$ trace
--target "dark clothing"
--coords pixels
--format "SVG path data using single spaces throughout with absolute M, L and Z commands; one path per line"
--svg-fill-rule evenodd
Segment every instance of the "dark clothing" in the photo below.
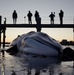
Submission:
M 29 11 L 28 15 L 27 13 L 28 19 L 29 24 L 32 24 L 32 19 L 31 21 L 32 15 L 33 14 Z
M 36 29 L 37 27 L 37 32 L 40 32 L 41 30 L 41 18 L 39 18 L 39 19 Z
M 35 19 L 37 26 L 36 28 L 38 33 L 39 32 L 41 31 L 41 19 L 38 12 L 36 10 L 34 17 L 35 15 Z
M 13 18 L 17 18 L 17 14 L 15 10 L 12 15 Z
M 36 24 L 40 23 L 39 22 L 39 14 L 36 10 L 34 17 L 35 15 Z
M 13 24 L 16 24 L 17 20 L 17 14 L 15 9 L 12 15 L 13 20 Z
M 63 19 L 64 13 L 61 9 L 59 15 L 60 20 L 60 24 L 63 24 Z
M 54 24 L 54 19 L 55 15 L 51 12 L 50 16 L 49 14 L 51 24 Z

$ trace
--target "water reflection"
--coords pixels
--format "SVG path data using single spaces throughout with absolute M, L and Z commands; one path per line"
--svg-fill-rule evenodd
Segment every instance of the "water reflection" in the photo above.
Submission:
M 16 75 L 69 75 L 67 74 L 72 75 L 74 75 L 74 70 L 73 67 L 72 69 L 73 65 L 72 66 L 73 62 L 71 63 L 69 62 L 70 63 L 66 62 L 62 62 L 62 63 L 59 61 L 57 57 L 36 57 L 27 55 L 22 57 L 20 56 L 13 56 L 6 54 L 4 59 L 4 57 L 2 57 L 2 61 L 3 61 L 1 65 L 2 65 L 2 75 L 12 75 L 13 72 L 11 71 L 14 71 Z
M 29 56 L 25 56 L 20 62 L 23 62 L 21 63 L 21 67 L 25 68 L 24 67 L 26 66 L 27 68 L 27 73 L 28 71 L 27 75 L 31 75 L 32 74 L 33 75 L 31 71 L 34 69 L 35 71 L 34 75 L 41 75 L 42 74 L 43 75 L 44 72 L 46 75 L 51 75 L 58 74 L 59 75 L 61 71 L 58 69 L 60 69 L 60 65 L 61 63 L 57 57 L 35 57 L 28 55 Z M 23 65 L 24 64 L 25 64 L 27 65 Z

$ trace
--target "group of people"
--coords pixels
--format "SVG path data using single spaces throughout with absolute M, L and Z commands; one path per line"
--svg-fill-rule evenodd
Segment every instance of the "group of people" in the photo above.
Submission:
M 64 13 L 61 9 L 59 14 L 60 24 L 63 24 L 63 19 Z M 49 14 L 51 24 L 55 24 L 54 23 L 55 12 L 51 12 L 50 16 Z
M 41 19 L 38 11 L 36 10 L 34 15 L 37 26 L 36 29 L 37 27 L 37 32 L 40 32 L 41 30 Z M 16 10 L 14 10 L 13 14 L 12 12 L 13 24 L 16 24 L 18 16 Z M 30 10 L 27 15 L 28 19 L 28 23 L 31 24 L 32 24 L 32 17 L 33 15 Z
M 36 24 L 41 24 L 41 19 L 38 11 L 35 11 L 35 16 L 34 14 L 35 18 Z M 12 12 L 13 24 L 16 24 L 18 16 L 16 10 L 14 10 L 13 14 Z M 32 24 L 32 17 L 33 15 L 30 10 L 27 15 L 28 19 L 28 23 L 31 24 Z
M 41 24 L 41 18 L 38 11 L 36 10 L 34 15 L 36 23 L 37 24 Z M 13 14 L 12 12 L 13 24 L 16 24 L 18 16 L 16 10 L 14 10 Z M 33 15 L 30 10 L 27 15 L 28 19 L 28 23 L 31 24 L 32 24 L 32 17 Z M 63 19 L 64 13 L 61 9 L 59 14 L 60 24 L 63 24 Z M 50 16 L 49 14 L 50 19 L 50 23 L 53 24 L 54 24 L 54 22 L 55 12 L 51 12 Z
M 38 11 L 35 11 L 35 15 L 34 15 L 36 23 L 37 24 L 41 24 L 40 21 L 41 23 L 41 19 Z M 29 24 L 32 24 L 32 16 L 33 16 L 30 10 L 27 15 L 28 16 L 28 20 Z

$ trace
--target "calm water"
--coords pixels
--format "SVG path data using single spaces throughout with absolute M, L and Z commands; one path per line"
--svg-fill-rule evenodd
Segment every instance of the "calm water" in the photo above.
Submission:
M 21 57 L 19 53 L 18 56 L 12 56 L 6 53 L 5 52 L 5 57 L 3 57 L 1 58 L 2 62 L 1 65 L 0 63 L 1 69 L 0 67 L 1 71 L 0 75 L 2 74 L 3 75 L 11 75 L 12 74 L 12 70 L 14 70 L 17 75 L 74 75 L 73 61 L 67 62 L 61 62 L 55 57 L 51 57 L 47 58 L 39 57 L 27 56 L 25 55 L 23 59 L 22 55 Z M 69 46 L 72 48 L 73 50 L 73 46 Z M 66 47 L 68 46 L 64 46 L 64 48 Z

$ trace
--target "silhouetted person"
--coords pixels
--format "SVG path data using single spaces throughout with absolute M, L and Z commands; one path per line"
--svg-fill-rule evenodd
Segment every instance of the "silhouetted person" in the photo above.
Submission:
M 38 21 L 39 19 L 36 29 L 37 27 L 37 32 L 40 32 L 41 30 L 41 18 L 39 16 L 39 18 Z
M 28 16 L 28 20 L 29 24 L 32 24 L 32 18 L 31 20 L 32 16 L 32 13 L 29 11 L 27 15 Z
M 41 30 L 41 17 L 39 16 L 39 12 L 37 11 L 35 11 L 35 16 L 34 14 L 35 18 L 35 20 L 37 25 L 36 29 L 37 27 L 37 32 L 40 32 Z
M 49 14 L 51 24 L 55 24 L 54 23 L 55 12 L 53 13 L 52 11 L 50 15 Z
M 18 18 L 17 13 L 15 9 L 13 13 L 12 12 L 13 24 L 16 24 L 17 20 L 17 16 Z
M 61 9 L 59 15 L 60 20 L 60 24 L 63 24 L 63 19 L 64 13 Z
M 35 11 L 35 16 L 34 14 L 36 23 L 37 25 L 39 22 L 39 12 L 37 11 Z

